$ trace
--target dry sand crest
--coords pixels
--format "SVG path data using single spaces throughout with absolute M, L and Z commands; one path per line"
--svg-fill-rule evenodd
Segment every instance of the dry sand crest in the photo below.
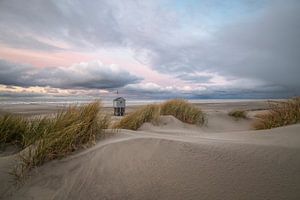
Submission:
M 48 163 L 32 172 L 31 176 L 19 190 L 11 189 L 12 195 L 5 196 L 6 199 L 157 199 L 300 199 L 300 125 L 295 125 L 263 131 L 250 131 L 248 120 L 236 122 L 221 112 L 210 112 L 209 116 L 210 120 L 206 127 L 199 127 L 182 123 L 172 116 L 161 117 L 159 125 L 144 124 L 138 131 L 121 130 L 112 137 L 101 141 L 91 148 L 84 150 L 64 159 Z M 10 167 L 10 163 L 15 155 L 2 155 L 0 159 L 1 177 L 0 191 L 3 195 L 9 184 L 9 176 L 3 172 Z

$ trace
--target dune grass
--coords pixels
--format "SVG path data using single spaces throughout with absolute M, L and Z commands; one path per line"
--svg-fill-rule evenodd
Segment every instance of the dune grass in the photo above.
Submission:
M 4 146 L 6 144 L 11 144 L 16 145 L 20 148 L 22 149 L 26 147 L 31 144 L 40 137 L 44 131 L 49 125 L 49 119 L 45 118 L 38 118 L 30 119 L 23 116 L 14 115 L 10 114 L 6 114 L 6 115 L 0 117 L 0 146 Z
M 229 112 L 228 115 L 235 118 L 236 120 L 241 119 L 245 119 L 247 118 L 246 111 L 244 110 L 233 110 Z
M 8 143 L 17 144 L 24 148 L 26 148 L 25 153 L 21 153 L 20 157 L 20 161 L 13 172 L 17 179 L 21 179 L 33 168 L 53 159 L 61 158 L 80 148 L 85 147 L 94 143 L 97 135 L 98 134 L 104 133 L 104 129 L 108 127 L 110 120 L 108 116 L 101 113 L 101 105 L 98 101 L 84 106 L 70 106 L 66 111 L 61 111 L 53 117 L 46 118 L 39 118 L 29 119 L 21 116 L 7 115 L 1 118 L 0 122 L 1 126 L 0 131 L 1 143 Z
M 160 113 L 160 109 L 159 105 L 151 104 L 153 105 L 148 105 L 143 107 L 132 113 L 131 113 L 123 118 L 123 119 L 114 126 L 114 128 L 120 128 L 124 129 L 137 130 L 143 123 L 148 122 L 154 122 L 158 120 Z
M 202 125 L 205 121 L 205 117 L 203 112 L 199 109 L 195 107 L 191 104 L 184 100 L 178 99 L 174 99 L 165 102 L 161 104 L 145 106 L 138 110 L 126 116 L 119 122 L 113 128 L 120 128 L 124 129 L 137 130 L 143 123 L 148 122 L 156 122 L 160 115 L 172 115 L 178 119 L 186 123 Z
M 0 143 L 1 145 L 10 143 L 13 144 L 22 145 L 23 138 L 25 134 L 29 131 L 29 121 L 24 118 L 24 117 L 12 115 L 13 114 L 7 114 L 5 115 L 0 117 Z
M 205 121 L 205 117 L 203 112 L 198 108 L 189 103 L 185 100 L 179 99 L 172 99 L 161 104 L 161 115 L 172 115 L 183 122 L 191 124 L 203 125 Z
M 259 130 L 260 129 L 269 129 L 284 126 L 293 124 L 300 123 L 300 97 L 296 97 L 285 102 L 279 102 L 270 104 L 270 109 L 267 114 L 257 115 L 258 119 L 255 121 L 253 125 L 255 129 Z

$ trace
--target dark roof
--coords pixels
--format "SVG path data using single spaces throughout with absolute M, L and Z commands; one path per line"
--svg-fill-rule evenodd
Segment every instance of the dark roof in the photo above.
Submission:
M 126 100 L 122 97 L 119 97 L 115 99 L 112 101 L 124 100 Z

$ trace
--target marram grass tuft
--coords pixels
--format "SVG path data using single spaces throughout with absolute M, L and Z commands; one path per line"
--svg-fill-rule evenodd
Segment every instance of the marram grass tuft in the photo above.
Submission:
M 255 129 L 269 129 L 293 124 L 300 123 L 300 97 L 298 97 L 289 100 L 285 102 L 281 102 L 270 104 L 270 109 L 267 114 L 257 115 L 258 119 L 255 121 L 253 125 Z
M 109 116 L 101 114 L 101 105 L 98 101 L 84 106 L 72 106 L 64 111 L 60 111 L 54 118 L 43 118 L 27 119 L 24 117 L 10 115 L 2 117 L 0 121 L 1 128 L 0 129 L 1 143 L 15 143 L 20 144 L 22 148 L 26 148 L 25 152 L 20 154 L 20 161 L 13 172 L 17 179 L 21 179 L 33 168 L 51 160 L 64 157 L 77 149 L 86 147 L 94 143 L 96 138 L 96 135 L 104 133 L 104 129 L 108 127 L 110 120 Z
M 234 110 L 232 111 L 231 111 L 227 114 L 232 117 L 233 117 L 238 120 L 239 119 L 246 119 L 247 118 L 246 111 L 244 110 Z
M 123 119 L 114 126 L 114 128 L 120 128 L 124 129 L 137 130 L 143 123 L 147 122 L 151 122 L 155 123 L 158 119 L 160 115 L 160 109 L 159 105 L 152 104 L 154 105 L 148 105 L 143 107 L 132 113 L 131 113 L 123 118 Z
M 205 122 L 205 117 L 204 113 L 200 109 L 189 103 L 185 100 L 179 99 L 172 99 L 161 104 L 161 115 L 172 115 L 183 122 L 191 124 L 203 125 Z
M 160 115 L 172 115 L 178 119 L 186 123 L 201 125 L 205 124 L 205 115 L 200 109 L 196 107 L 184 100 L 178 99 L 174 99 L 165 102 L 161 104 L 157 104 L 145 106 L 138 110 L 126 116 L 119 122 L 115 126 L 115 128 L 129 129 L 133 130 L 137 130 L 142 124 L 146 122 L 150 122 L 155 123 L 158 119 Z

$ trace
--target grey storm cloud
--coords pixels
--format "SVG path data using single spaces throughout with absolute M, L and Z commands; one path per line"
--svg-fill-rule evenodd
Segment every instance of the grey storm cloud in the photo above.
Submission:
M 38 68 L 28 65 L 13 63 L 4 60 L 0 60 L 0 84 L 11 86 L 19 86 L 23 87 L 38 86 L 45 87 L 47 86 L 55 88 L 70 89 L 112 89 L 126 86 L 126 85 L 140 82 L 142 79 L 134 75 L 113 65 L 107 66 L 98 61 L 86 62 L 79 63 L 68 67 L 54 67 Z
M 47 1 L 31 0 L 21 3 L 17 0 L 4 0 L 0 2 L 0 41 L 5 44 L 15 47 L 19 46 L 24 48 L 24 40 L 27 41 L 27 48 L 32 49 L 47 50 L 48 44 L 33 38 L 34 36 L 45 37 L 51 39 L 68 42 L 77 48 L 88 48 L 107 47 L 133 44 L 135 39 L 139 40 L 148 37 L 153 37 L 152 33 L 158 33 L 163 25 L 169 20 L 170 16 L 164 13 L 160 8 L 157 1 L 122 1 L 114 0 L 84 1 L 80 0 L 68 1 L 63 1 L 51 0 Z M 35 41 L 31 46 L 30 41 Z M 10 37 L 5 36 L 10 35 Z
M 40 41 L 31 36 L 21 33 L 20 34 L 8 31 L 4 29 L 3 29 L 1 30 L 0 31 L 0 44 L 2 43 L 9 44 L 10 47 L 24 49 L 29 49 L 43 51 L 47 51 L 49 52 L 63 50 L 62 48 Z
M 193 73 L 205 71 L 219 74 L 226 77 L 251 79 L 265 82 L 265 86 L 281 92 L 288 91 L 300 94 L 300 66 L 300 36 L 300 1 L 295 0 L 279 1 L 281 0 L 265 1 L 258 12 L 225 24 L 208 33 L 210 37 L 204 37 L 190 33 L 200 31 L 203 23 L 200 18 L 191 23 L 184 21 L 181 13 L 165 7 L 164 3 L 173 1 L 163 0 L 145 1 L 141 0 L 129 1 L 108 0 L 90 1 L 61 1 L 51 0 L 47 1 L 31 0 L 21 3 L 17 0 L 1 0 L 0 5 L 0 43 L 17 48 L 24 48 L 48 51 L 60 51 L 61 49 L 37 38 L 37 37 L 66 42 L 73 48 L 91 49 L 115 47 L 128 47 L 136 52 L 136 59 L 148 65 L 159 72 L 166 73 L 189 83 L 200 83 L 209 81 L 209 77 L 198 76 Z M 81 87 L 86 88 L 115 87 L 139 80 L 137 77 L 132 77 L 127 80 L 117 84 L 111 79 L 99 82 L 96 78 L 80 81 L 81 76 L 74 78 L 62 68 L 34 70 L 30 67 L 23 66 L 16 69 L 1 69 L 1 82 L 9 84 L 30 85 L 30 79 L 35 80 L 35 84 L 65 87 Z M 22 76 L 8 72 L 10 71 L 24 72 Z M 249 7 L 257 1 L 245 1 Z M 215 10 L 213 8 L 201 10 L 207 12 Z M 239 85 L 240 89 L 235 90 L 243 92 L 243 85 Z M 7 72 L 13 79 L 8 79 Z M 57 78 L 49 79 L 50 75 Z M 63 73 L 65 78 L 60 78 Z
M 210 81 L 212 77 L 211 75 L 200 75 L 193 73 L 180 73 L 180 74 L 176 76 L 178 78 L 182 80 L 184 80 L 188 82 L 195 83 L 206 83 Z
M 77 46 L 81 46 L 91 44 L 116 43 L 121 42 L 118 40 L 120 32 L 114 28 L 115 24 L 114 19 L 111 15 L 111 9 L 105 1 L 101 1 L 88 3 L 84 1 L 58 1 L 54 0 L 46 1 L 32 0 L 20 3 L 18 0 L 5 0 L 0 2 L 0 34 L 5 35 L 10 34 L 14 39 L 6 37 L 0 37 L 0 41 L 5 44 L 15 47 L 19 46 L 23 49 L 24 45 L 24 41 L 28 41 L 27 44 L 28 49 L 48 50 L 45 46 L 49 45 L 44 42 L 34 39 L 35 36 L 45 37 L 51 39 L 56 39 L 69 42 Z M 32 39 L 34 43 L 29 43 Z
M 239 98 L 249 99 L 262 98 L 282 98 L 293 95 L 291 92 L 281 87 L 269 85 L 265 85 L 262 87 L 255 87 L 257 88 L 249 87 L 244 87 L 239 85 L 233 86 L 212 86 L 208 88 L 194 88 L 191 90 L 184 90 L 183 88 L 170 86 L 166 87 L 160 86 L 151 82 L 146 84 L 130 84 L 120 89 L 120 92 L 140 98 L 152 98 L 156 99 L 177 98 L 200 99 L 210 99 Z
M 225 76 L 249 78 L 264 81 L 267 85 L 281 86 L 289 90 L 300 93 L 300 81 L 299 77 L 300 71 L 300 42 L 299 38 L 300 32 L 300 17 L 299 13 L 300 5 L 300 1 L 271 1 L 259 15 L 247 20 L 242 20 L 225 26 L 216 31 L 212 35 L 212 39 L 196 41 L 192 44 L 189 42 L 180 46 L 167 47 L 157 44 L 148 55 L 154 54 L 150 60 L 151 64 L 158 70 L 162 72 L 170 72 L 174 74 L 183 73 L 190 73 L 191 77 L 194 71 L 207 71 L 216 72 Z

